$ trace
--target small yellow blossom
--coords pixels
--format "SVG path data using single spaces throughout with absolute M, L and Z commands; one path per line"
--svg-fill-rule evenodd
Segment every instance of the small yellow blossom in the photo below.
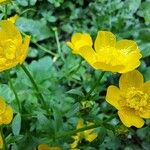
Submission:
M 25 37 L 23 41 L 21 34 L 14 24 L 11 21 L 7 20 L 2 20 L 4 21 L 0 21 L 0 56 L 0 71 L 3 71 L 13 67 L 17 65 L 18 64 L 22 64 L 27 56 L 30 39 L 30 37 L 28 36 Z
M 12 121 L 13 115 L 13 111 L 11 107 L 5 103 L 4 99 L 0 97 L 0 125 L 7 124 L 8 124 Z
M 134 71 L 123 74 L 120 78 L 119 83 L 119 88 L 115 86 L 112 85 L 108 87 L 107 92 L 106 98 L 107 102 L 114 106 L 118 111 L 118 114 L 121 120 L 125 126 L 129 127 L 134 126 L 138 128 L 141 128 L 144 124 L 144 120 L 141 118 L 150 118 L 150 81 L 144 83 L 144 80 L 142 75 L 139 71 L 135 70 Z
M 75 140 L 74 141 L 71 145 L 70 143 L 70 147 L 73 149 L 75 149 L 77 147 L 78 143 L 79 143 L 83 140 L 81 139 L 84 139 L 89 142 L 92 142 L 97 136 L 97 134 L 93 132 L 95 130 L 93 129 L 88 129 L 90 130 L 86 130 L 82 132 L 77 133 L 77 135 L 71 137 Z M 75 128 L 79 129 L 85 127 L 84 120 L 83 119 L 79 119 L 78 124 L 77 122 L 77 127 Z M 87 123 L 87 125 L 91 125 L 94 123 Z
M 1 134 L 0 135 L 0 149 L 4 148 L 3 147 L 3 140 Z
M 38 146 L 38 150 L 62 150 L 58 147 L 50 147 L 46 144 L 41 144 Z
M 96 69 L 100 69 L 104 71 L 109 71 L 114 72 L 125 73 L 133 70 L 139 66 L 140 65 L 140 61 L 139 60 L 142 56 L 138 47 L 135 41 L 123 39 L 123 40 L 116 41 L 116 38 L 114 34 L 108 31 L 99 31 L 95 41 L 94 46 L 93 47 L 92 40 L 89 34 L 83 33 L 79 33 L 73 34 L 72 39 L 71 37 L 71 42 L 67 42 L 67 45 L 72 49 L 74 54 L 75 53 L 81 55 L 92 67 Z

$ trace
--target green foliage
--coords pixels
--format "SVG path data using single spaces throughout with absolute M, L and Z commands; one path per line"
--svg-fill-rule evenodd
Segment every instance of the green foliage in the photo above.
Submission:
M 102 122 L 116 113 L 115 109 L 105 102 L 106 88 L 111 84 L 118 85 L 118 75 L 109 73 L 104 76 L 101 83 L 87 99 L 86 94 L 95 83 L 101 72 L 95 71 L 85 62 L 78 56 L 73 55 L 70 51 L 65 42 L 70 38 L 73 32 L 90 32 L 94 38 L 98 30 L 109 30 L 117 34 L 118 39 L 124 38 L 133 39 L 138 42 L 140 48 L 143 56 L 141 65 L 139 69 L 143 74 L 146 81 L 150 79 L 150 70 L 149 66 L 150 50 L 150 14 L 150 0 L 134 0 L 86 0 L 88 1 L 78 0 L 17 0 L 8 5 L 8 17 L 18 13 L 20 16 L 16 24 L 19 29 L 27 34 L 31 35 L 31 42 L 28 57 L 25 64 L 30 71 L 43 96 L 48 109 L 47 111 L 39 102 L 38 94 L 29 79 L 20 66 L 11 70 L 11 77 L 15 88 L 22 106 L 22 112 L 19 113 L 15 97 L 11 89 L 5 72 L 0 73 L 0 96 L 3 96 L 13 108 L 14 112 L 14 118 L 10 126 L 6 127 L 5 137 L 9 148 L 13 150 L 28 150 L 33 149 L 42 143 L 46 143 L 52 146 L 59 146 L 65 150 L 69 149 L 69 145 L 74 141 L 70 136 L 59 138 L 57 137 L 75 129 L 78 119 L 82 118 L 87 121 L 97 123 Z M 145 127 L 141 129 L 132 128 L 128 129 L 122 125 L 117 115 L 112 120 L 95 129 L 99 135 L 97 139 L 90 143 L 83 141 L 77 146 L 82 150 L 117 150 L 121 149 L 128 150 L 140 149 L 149 150 L 150 144 L 149 119 L 146 123 Z M 4 17 L 4 9 L 1 5 L 0 19 Z

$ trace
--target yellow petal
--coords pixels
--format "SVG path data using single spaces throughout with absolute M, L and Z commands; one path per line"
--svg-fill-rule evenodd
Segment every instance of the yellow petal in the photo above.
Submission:
M 104 62 L 101 62 L 101 60 L 96 60 L 92 65 L 95 69 L 99 69 L 105 71 L 118 72 L 122 71 L 124 68 L 124 66 L 120 64 L 112 65 L 113 64 L 108 64 Z
M 80 118 L 78 121 L 77 126 L 76 128 L 79 129 L 83 127 L 84 125 L 84 120 Z
M 78 52 L 78 54 L 84 58 L 90 65 L 94 67 L 93 64 L 94 64 L 96 60 L 96 56 L 95 52 L 92 47 L 87 46 L 83 46 L 85 47 L 80 48 Z
M 22 64 L 26 58 L 28 53 L 28 51 L 30 40 L 30 36 L 26 36 L 24 40 L 24 43 L 22 45 L 20 51 L 22 52 L 18 55 L 20 55 L 20 58 L 19 56 L 17 57 L 21 60 L 19 61 L 21 65 Z
M 80 140 L 78 136 L 73 136 L 71 137 L 75 140 L 74 141 L 71 145 L 70 143 L 70 147 L 73 149 L 76 148 Z
M 0 97 L 0 115 L 5 112 L 6 106 L 6 104 L 3 98 Z
M 140 60 L 141 56 L 140 53 L 136 52 L 133 52 L 129 54 L 128 55 L 125 60 L 124 65 L 125 66 L 124 69 L 119 73 L 126 73 L 135 69 L 140 66 L 140 62 L 141 64 Z
M 129 72 L 121 75 L 120 79 L 119 80 L 119 86 L 121 91 L 126 91 L 130 88 L 133 87 L 137 88 L 141 88 L 144 82 L 143 76 L 142 75 L 139 71 L 135 70 L 130 72 Z
M 72 50 L 72 52 L 78 54 L 79 49 L 85 46 L 89 46 L 92 47 L 92 43 L 93 45 L 92 40 L 92 39 L 89 34 L 85 33 L 77 33 L 73 34 L 73 35 L 71 39 L 71 42 L 67 42 L 67 44 Z
M 74 43 L 75 43 L 81 40 L 86 42 L 88 44 L 86 45 L 92 46 L 92 40 L 90 35 L 86 33 L 77 33 L 73 34 L 73 35 L 71 39 L 71 42 Z
M 85 130 L 85 139 L 90 142 L 92 142 L 95 138 L 96 140 L 97 134 L 96 133 L 92 133 L 88 134 Z
M 7 106 L 5 112 L 4 111 L 2 118 L 3 116 L 3 124 L 8 124 L 12 121 L 13 115 L 13 111 L 11 107 L 9 106 Z
M 138 128 L 141 128 L 144 124 L 144 120 L 139 116 L 137 116 L 133 110 L 129 108 L 125 107 L 124 107 L 118 111 L 118 116 L 119 114 L 120 119 L 125 126 L 129 127 L 134 126 Z
M 150 81 L 148 81 L 144 83 L 142 89 L 144 93 L 150 94 Z
M 140 51 L 136 42 L 132 40 L 128 40 L 124 39 L 126 40 L 121 40 L 116 43 L 116 48 L 121 51 L 124 55 L 127 55 L 133 52 L 134 51 L 139 52 L 140 55 Z
M 50 147 L 46 144 L 41 144 L 38 146 L 38 150 L 62 150 L 58 147 Z
M 17 14 L 13 16 L 7 19 L 7 20 L 12 22 L 14 25 L 19 17 Z
M 106 101 L 112 105 L 117 109 L 121 108 L 120 107 L 119 102 L 121 99 L 120 95 L 120 91 L 119 88 L 118 88 L 115 86 L 109 86 L 107 90 L 106 99 Z
M 0 149 L 3 149 L 3 140 L 1 134 L 0 135 Z
M 145 107 L 142 113 L 139 113 L 142 118 L 146 118 L 146 119 L 150 118 L 150 104 L 146 107 Z
M 115 47 L 116 42 L 116 38 L 114 34 L 108 31 L 99 31 L 96 38 L 94 46 L 97 53 L 100 49 L 102 49 L 106 47 Z

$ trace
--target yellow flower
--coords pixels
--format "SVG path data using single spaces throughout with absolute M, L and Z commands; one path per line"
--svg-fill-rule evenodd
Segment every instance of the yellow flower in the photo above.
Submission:
M 18 64 L 22 64 L 27 56 L 30 39 L 30 37 L 28 36 L 25 37 L 23 41 L 21 34 L 14 24 L 11 21 L 7 20 L 3 20 L 5 21 L 0 21 L 0 71 L 4 71 L 5 70 L 13 67 L 17 65 Z
M 1 134 L 0 135 L 0 149 L 4 148 L 3 147 L 3 140 Z
M 82 139 L 84 139 L 89 142 L 92 142 L 97 136 L 97 134 L 93 132 L 95 130 L 93 129 L 88 129 L 90 130 L 85 130 L 85 131 L 77 133 L 77 135 L 71 137 L 75 140 L 74 141 L 71 145 L 70 143 L 70 147 L 73 149 L 75 149 L 77 147 L 78 143 L 80 143 Z M 77 127 L 75 128 L 79 129 L 85 127 L 84 120 L 83 119 L 79 119 L 78 124 L 77 122 Z M 91 125 L 94 123 L 87 123 L 87 125 Z
M 107 102 L 114 106 L 118 111 L 118 114 L 120 118 L 124 125 L 128 127 L 135 126 L 135 127 L 140 128 L 144 125 L 144 120 L 141 118 L 150 118 L 150 81 L 149 81 L 145 83 L 144 82 L 142 74 L 139 71 L 135 70 L 134 71 L 124 74 L 120 77 L 119 84 L 119 88 L 115 86 L 112 85 L 108 87 L 107 92 L 106 98 Z
M 140 61 L 139 60 L 142 56 L 138 47 L 135 41 L 131 40 L 125 40 L 127 39 L 116 41 L 116 38 L 114 34 L 108 31 L 99 31 L 94 44 L 94 50 L 92 46 L 92 41 L 90 35 L 83 33 L 77 33 L 72 36 L 71 41 L 72 42 L 67 42 L 67 44 L 72 50 L 73 48 L 73 53 L 76 53 L 82 56 L 90 65 L 96 69 L 101 69 L 101 70 L 114 72 L 125 73 L 133 70 L 139 66 L 140 65 Z
M 5 103 L 4 99 L 0 97 L 0 125 L 4 124 L 8 124 L 12 121 L 13 115 L 13 111 L 11 107 Z
M 38 146 L 38 150 L 62 150 L 58 147 L 50 147 L 46 144 L 41 144 Z

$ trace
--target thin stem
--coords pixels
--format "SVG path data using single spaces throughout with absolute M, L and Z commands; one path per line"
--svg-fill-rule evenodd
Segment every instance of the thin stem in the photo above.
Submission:
M 21 64 L 21 67 L 29 78 L 35 89 L 40 99 L 41 105 L 42 103 L 45 107 L 46 106 L 43 95 L 41 93 L 36 83 L 28 69 L 26 68 L 24 64 Z
M 15 96 L 18 107 L 19 112 L 21 113 L 22 109 L 20 101 L 17 93 L 11 79 L 10 76 L 9 71 L 8 74 L 8 78 L 10 86 Z
M 65 61 L 65 60 L 62 54 L 60 44 L 58 35 L 57 28 L 54 28 L 55 36 L 56 41 L 57 45 L 58 52 L 60 56 L 63 61 L 64 63 Z
M 95 83 L 94 85 L 88 93 L 87 92 L 86 99 L 92 94 L 92 93 L 98 85 L 99 83 L 100 85 L 100 82 L 102 79 L 105 73 L 106 72 L 101 72 L 101 73 L 98 79 Z
M 53 56 L 57 56 L 58 55 L 50 51 L 41 45 L 32 40 L 30 41 L 40 49 L 48 53 Z

